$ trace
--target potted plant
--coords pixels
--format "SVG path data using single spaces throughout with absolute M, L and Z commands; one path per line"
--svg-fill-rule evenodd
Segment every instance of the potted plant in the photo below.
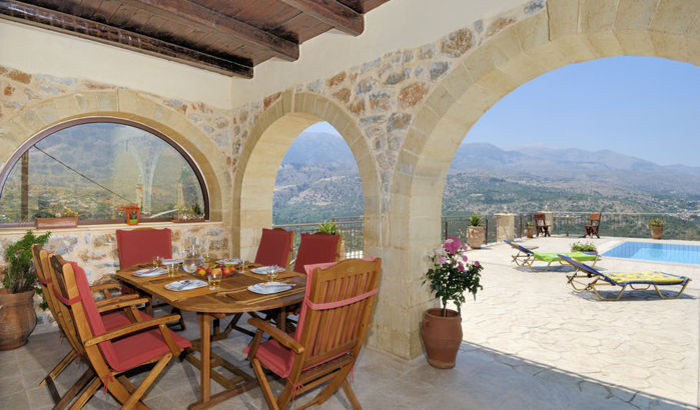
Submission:
M 651 237 L 654 239 L 662 239 L 665 222 L 662 218 L 654 217 L 649 220 L 648 224 L 650 228 L 651 232 Z
M 20 347 L 26 343 L 29 336 L 36 324 L 36 315 L 33 304 L 33 296 L 38 288 L 36 273 L 34 269 L 31 247 L 35 244 L 44 245 L 49 239 L 50 231 L 36 237 L 29 229 L 24 236 L 17 242 L 8 246 L 5 251 L 5 261 L 9 264 L 3 270 L 3 283 L 4 289 L 0 289 L 0 346 L 0 350 L 8 350 Z
M 339 253 L 340 259 L 344 259 L 345 253 L 345 247 L 344 240 L 342 236 L 336 223 L 329 221 L 324 221 L 318 225 L 317 230 L 318 233 L 333 235 L 340 235 L 340 244 Z
M 571 251 L 574 252 L 579 252 L 596 253 L 597 255 L 597 248 L 593 242 L 575 242 L 571 244 Z
M 78 213 L 67 206 L 62 212 L 53 213 L 49 212 L 37 213 L 35 216 L 37 229 L 48 229 L 69 228 L 76 227 L 78 223 Z
M 429 364 L 438 368 L 454 368 L 457 353 L 462 339 L 461 314 L 461 306 L 465 301 L 465 292 L 469 292 L 475 297 L 478 290 L 482 288 L 480 281 L 480 273 L 484 267 L 477 261 L 469 262 L 466 254 L 467 246 L 454 237 L 450 237 L 429 255 L 431 266 L 427 272 L 423 284 L 428 283 L 430 290 L 441 302 L 441 308 L 431 308 L 426 311 L 421 326 L 421 335 L 426 351 Z M 456 307 L 457 311 L 447 309 L 447 304 L 450 300 Z
M 525 233 L 527 238 L 534 238 L 534 224 L 532 221 L 528 221 L 524 223 Z
M 483 220 L 478 214 L 472 214 L 469 220 L 469 224 L 467 228 L 467 242 L 470 247 L 474 249 L 480 249 L 482 244 L 484 241 L 484 227 L 480 225 L 482 225 Z

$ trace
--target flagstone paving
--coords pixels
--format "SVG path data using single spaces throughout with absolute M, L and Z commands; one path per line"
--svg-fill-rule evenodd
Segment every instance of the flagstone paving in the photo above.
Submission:
M 530 272 L 510 265 L 511 248 L 500 244 L 494 244 L 469 252 L 470 258 L 480 260 L 485 266 L 482 292 L 463 306 L 464 339 L 455 369 L 440 370 L 429 367 L 423 357 L 407 362 L 367 348 L 362 351 L 352 383 L 360 401 L 366 409 L 406 408 L 425 409 L 443 408 L 448 409 L 665 409 L 698 408 L 698 352 L 700 292 L 700 266 L 651 263 L 604 258 L 596 265 L 605 270 L 661 270 L 694 278 L 683 297 L 677 300 L 659 300 L 653 292 L 634 292 L 616 302 L 602 302 L 587 294 L 576 294 L 565 284 L 566 267 L 550 272 Z M 29 344 L 19 349 L 0 353 L 0 409 L 44 409 L 52 406 L 48 390 L 38 383 L 68 350 L 68 343 L 56 332 L 32 334 Z M 187 362 L 173 361 L 149 392 L 145 403 L 156 409 L 183 409 L 198 397 L 199 372 Z M 215 351 L 245 370 L 249 368 L 241 351 L 250 339 L 244 334 L 214 344 Z M 220 404 L 217 408 L 266 408 L 258 388 Z M 523 241 L 526 246 L 538 246 L 543 251 L 562 251 L 574 240 L 559 238 L 542 238 Z M 59 391 L 65 391 L 82 373 L 84 365 L 74 364 L 58 379 Z M 116 401 L 100 390 L 86 408 L 105 409 L 118 408 Z M 349 409 L 350 405 L 341 391 L 320 407 L 324 409 Z M 189 326 L 184 337 L 197 338 L 195 315 L 184 313 Z M 595 241 L 603 251 L 614 245 L 617 239 L 606 238 Z M 137 383 L 146 375 L 142 373 L 130 378 Z M 310 396 L 297 398 L 295 405 L 303 404 Z M 273 381 L 273 388 L 279 391 L 282 385 Z M 222 388 L 213 382 L 214 393 Z

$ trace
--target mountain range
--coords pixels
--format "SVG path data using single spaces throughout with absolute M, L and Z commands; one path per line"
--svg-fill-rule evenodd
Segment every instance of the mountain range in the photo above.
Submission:
M 666 166 L 608 150 L 588 151 L 579 149 L 526 146 L 515 149 L 505 149 L 486 143 L 463 143 L 459 148 L 449 169 L 443 196 L 443 215 L 460 215 L 474 212 L 485 214 L 500 212 L 505 208 L 514 212 L 529 212 L 546 207 L 565 212 L 591 212 L 595 211 L 616 212 L 697 212 L 700 208 L 700 168 L 681 165 Z M 275 224 L 313 222 L 336 216 L 362 215 L 362 195 L 358 171 L 351 152 L 341 136 L 327 133 L 303 133 L 289 149 L 279 170 L 275 190 Z

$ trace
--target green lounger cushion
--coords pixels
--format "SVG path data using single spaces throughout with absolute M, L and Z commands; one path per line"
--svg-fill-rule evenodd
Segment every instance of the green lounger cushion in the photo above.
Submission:
M 595 261 L 598 257 L 598 255 L 590 253 L 578 252 L 571 252 L 569 253 L 563 253 L 563 255 L 567 256 L 573 259 L 580 261 Z M 543 253 L 535 252 L 534 256 L 537 260 L 545 262 L 551 262 L 560 261 L 561 259 L 558 255 L 562 253 L 558 253 L 554 252 L 550 253 Z
M 604 276 L 610 279 L 614 282 L 621 285 L 628 284 L 681 284 L 688 280 L 686 279 L 688 278 L 660 272 L 623 272 L 609 273 L 605 272 Z

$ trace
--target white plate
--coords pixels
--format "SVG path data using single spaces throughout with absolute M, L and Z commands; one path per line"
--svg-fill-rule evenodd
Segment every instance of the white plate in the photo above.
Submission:
M 273 268 L 273 266 L 265 266 L 261 267 L 255 268 L 251 270 L 253 273 L 260 274 L 268 274 Z M 286 269 L 279 267 L 275 268 L 277 272 L 284 272 L 285 270 Z
M 184 262 L 183 261 L 182 259 L 164 259 L 162 262 L 163 265 L 179 264 Z
M 241 264 L 242 260 L 237 258 L 232 258 L 230 259 L 221 259 L 216 261 L 217 264 L 221 264 L 229 266 Z
M 162 275 L 168 272 L 166 271 L 168 270 L 161 268 L 144 268 L 146 269 L 141 269 L 134 272 L 134 276 L 139 277 L 153 277 Z
M 267 295 L 268 294 L 280 293 L 291 289 L 295 286 L 292 284 L 281 282 L 264 282 L 262 283 L 258 283 L 254 285 L 249 286 L 248 290 L 254 293 Z
M 184 280 L 172 282 L 165 285 L 164 287 L 169 290 L 174 291 L 182 291 L 191 290 L 203 287 L 208 285 L 206 281 L 199 280 L 193 279 L 195 280 Z

